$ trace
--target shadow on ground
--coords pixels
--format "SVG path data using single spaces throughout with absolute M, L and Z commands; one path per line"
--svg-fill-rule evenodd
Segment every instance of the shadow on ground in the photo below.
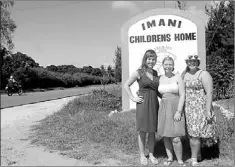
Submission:
M 208 160 L 212 159 L 219 158 L 219 153 L 220 155 L 219 148 L 219 143 L 218 143 L 208 147 L 204 147 L 201 149 L 202 159 L 203 160 Z M 155 148 L 154 155 L 159 158 L 167 158 L 167 155 L 165 149 L 163 140 L 162 139 L 158 141 L 157 141 L 155 145 Z M 186 161 L 190 159 L 191 157 L 191 153 L 190 149 L 189 140 L 187 137 L 183 137 L 181 141 L 182 141 L 183 149 L 183 161 Z M 176 161 L 176 158 L 174 154 L 174 158 Z

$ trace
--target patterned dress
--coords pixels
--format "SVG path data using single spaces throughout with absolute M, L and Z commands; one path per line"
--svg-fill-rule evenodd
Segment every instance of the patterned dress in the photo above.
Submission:
M 158 96 L 158 91 L 159 79 L 156 71 L 154 71 L 153 76 L 153 80 L 150 79 L 142 69 L 138 70 L 138 71 L 140 75 L 140 79 L 137 80 L 139 85 L 139 90 L 138 92 L 139 96 L 143 96 L 144 102 L 142 103 L 137 103 L 136 112 L 136 125 L 137 131 L 150 132 L 156 132 L 157 130 L 158 111 L 159 107 Z
M 196 73 L 197 77 L 196 79 L 187 79 L 187 76 L 184 77 L 185 84 L 186 88 L 185 91 L 186 91 L 185 102 L 185 111 L 187 130 L 188 135 L 194 137 L 206 138 L 206 139 L 210 138 L 216 141 L 215 136 L 216 128 L 216 118 L 214 113 L 212 109 L 212 120 L 208 121 L 205 114 L 206 110 L 206 96 L 202 81 L 199 78 L 200 75 L 202 71 L 201 69 L 200 71 Z

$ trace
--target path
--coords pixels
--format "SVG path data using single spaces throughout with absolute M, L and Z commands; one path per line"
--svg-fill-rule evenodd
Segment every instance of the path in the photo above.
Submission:
M 33 104 L 15 107 L 3 109 L 1 111 L 1 166 L 76 166 L 90 166 L 94 165 L 87 162 L 78 160 L 65 157 L 60 155 L 55 152 L 46 151 L 41 147 L 37 147 L 30 145 L 30 141 L 26 139 L 28 138 L 30 127 L 35 124 L 40 120 L 57 111 L 61 108 L 67 103 L 76 97 L 71 97 Z

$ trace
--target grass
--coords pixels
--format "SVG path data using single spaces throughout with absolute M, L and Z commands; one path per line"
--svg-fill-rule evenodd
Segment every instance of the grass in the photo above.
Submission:
M 224 109 L 229 110 L 229 111 L 234 113 L 234 98 L 229 99 L 216 101 L 217 104 L 221 105 Z
M 51 150 L 59 151 L 62 154 L 77 159 L 85 160 L 95 165 L 100 163 L 105 159 L 111 159 L 116 160 L 116 165 L 139 165 L 139 156 L 136 130 L 135 123 L 135 110 L 123 113 L 115 114 L 111 117 L 108 117 L 109 112 L 116 109 L 120 111 L 121 105 L 120 87 L 112 89 L 108 92 L 101 89 L 93 90 L 93 94 L 76 99 L 65 106 L 58 112 L 42 120 L 36 125 L 32 127 L 31 140 L 33 145 L 41 145 Z M 220 144 L 212 147 L 202 149 L 202 153 L 205 159 L 199 164 L 203 166 L 228 166 L 233 165 L 234 161 L 233 153 L 234 147 L 234 119 L 228 120 L 223 117 L 218 107 L 214 109 L 218 118 L 217 130 L 220 140 Z M 155 150 L 155 154 L 160 160 L 160 165 L 163 165 L 163 161 L 166 160 L 166 155 L 163 143 L 158 137 L 157 140 Z M 183 141 L 184 151 L 184 160 L 189 163 L 190 151 L 187 139 L 185 137 Z M 219 146 L 220 153 L 217 151 Z

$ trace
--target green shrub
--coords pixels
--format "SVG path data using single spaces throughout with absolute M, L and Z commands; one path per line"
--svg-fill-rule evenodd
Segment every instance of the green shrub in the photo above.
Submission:
M 216 132 L 220 142 L 220 152 L 223 156 L 223 154 L 227 155 L 231 155 L 233 154 L 234 146 L 234 117 L 229 119 L 224 116 L 221 111 L 219 107 L 215 106 L 214 105 L 215 114 L 216 112 L 217 121 Z

